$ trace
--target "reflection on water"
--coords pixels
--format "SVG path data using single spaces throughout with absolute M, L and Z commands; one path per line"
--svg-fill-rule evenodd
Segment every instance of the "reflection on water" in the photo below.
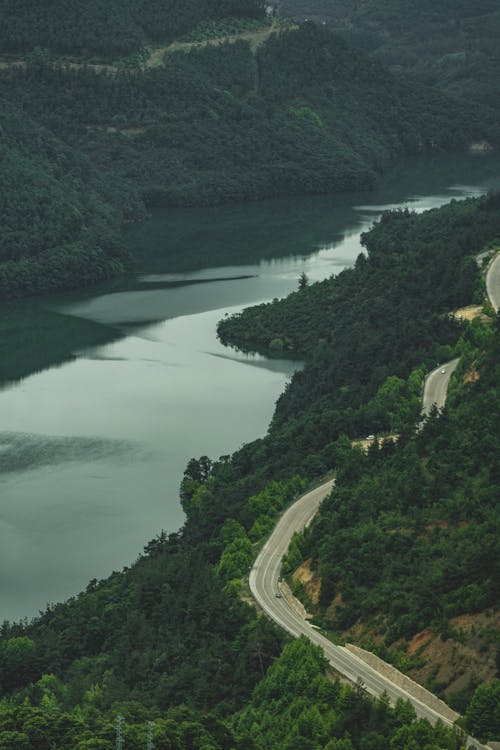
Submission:
M 296 289 L 299 275 L 305 271 L 311 281 L 324 278 L 353 263 L 361 250 L 360 235 L 384 208 L 408 205 L 417 210 L 441 204 L 452 197 L 474 195 L 500 183 L 500 158 L 446 159 L 400 165 L 399 172 L 372 194 L 297 198 L 209 209 L 171 209 L 153 212 L 151 222 L 132 228 L 129 239 L 138 260 L 139 277 L 111 282 L 88 292 L 3 305 L 0 311 L 0 383 L 0 508 L 0 619 L 33 615 L 47 603 L 77 593 L 92 577 L 101 577 L 134 559 L 144 544 L 162 528 L 175 531 L 184 521 L 177 494 L 182 473 L 190 456 L 226 454 L 266 432 L 276 400 L 299 363 L 246 355 L 223 348 L 215 338 L 216 322 L 227 312 L 234 312 L 246 305 L 278 297 Z
M 103 346 L 84 349 L 69 362 L 26 378 L 0 394 L 0 414 L 4 433 L 0 435 L 0 525 L 0 619 L 31 615 L 46 604 L 77 592 L 90 578 L 99 577 L 133 560 L 146 542 L 163 528 L 174 530 L 182 524 L 183 516 L 178 497 L 178 486 L 189 457 L 204 454 L 219 456 L 264 433 L 276 399 L 298 363 L 232 354 L 215 341 L 214 331 L 221 309 L 201 314 L 173 318 L 137 328 L 119 340 Z
M 370 213 L 369 220 L 373 220 L 373 213 L 401 205 L 401 201 L 416 209 L 431 207 L 456 197 L 474 195 L 499 186 L 500 155 L 494 153 L 486 155 L 443 155 L 403 160 L 381 179 L 378 190 L 356 194 L 292 197 L 212 208 L 154 209 L 150 223 L 133 226 L 130 231 L 130 244 L 137 259 L 138 271 L 146 273 L 173 273 L 206 268 L 209 256 L 212 275 L 214 267 L 231 266 L 236 269 L 242 266 L 254 267 L 262 261 L 283 258 L 301 261 L 322 248 L 342 245 L 348 234 L 357 233 L 365 217 L 360 216 L 359 206 Z
M 118 458 L 125 459 L 133 450 L 136 454 L 133 460 L 137 460 L 137 447 L 131 440 L 114 440 L 99 438 L 69 437 L 62 437 L 11 432 L 0 432 L 0 475 L 33 470 L 41 467 L 76 461 L 98 461 L 103 459 Z

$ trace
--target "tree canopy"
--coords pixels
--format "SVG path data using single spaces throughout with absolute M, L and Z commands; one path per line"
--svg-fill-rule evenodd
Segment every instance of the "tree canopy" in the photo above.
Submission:
M 104 3 L 100 0 L 74 0 L 67 2 L 56 0 L 41 3 L 36 0 L 0 0 L 0 14 L 2 21 L 0 32 L 0 48 L 3 52 L 16 53 L 31 52 L 36 46 L 48 48 L 53 52 L 75 55 L 97 55 L 102 58 L 108 59 L 129 54 L 140 49 L 145 43 L 153 41 L 170 41 L 195 27 L 201 20 L 222 18 L 228 16 L 260 17 L 264 15 L 264 3 L 260 0 L 163 0 L 108 0 Z

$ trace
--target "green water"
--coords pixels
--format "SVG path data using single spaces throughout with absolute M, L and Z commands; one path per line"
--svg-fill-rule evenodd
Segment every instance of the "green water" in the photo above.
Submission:
M 360 250 L 360 232 L 367 229 L 383 208 L 408 203 L 418 210 L 500 186 L 499 157 L 417 160 L 402 164 L 377 191 L 361 195 L 295 198 L 208 209 L 155 210 L 150 221 L 132 228 L 128 237 L 137 260 L 137 275 L 89 292 L 4 305 L 0 314 L 0 619 L 32 616 L 47 604 L 75 594 L 92 578 L 103 576 L 132 562 L 143 547 L 160 530 L 174 531 L 184 522 L 177 491 L 184 467 L 191 456 L 224 454 L 265 433 L 276 400 L 299 363 L 244 356 L 222 347 L 215 338 L 215 325 L 223 315 L 252 303 L 279 297 L 296 288 L 298 276 L 304 270 L 311 280 L 324 278 L 353 263 Z

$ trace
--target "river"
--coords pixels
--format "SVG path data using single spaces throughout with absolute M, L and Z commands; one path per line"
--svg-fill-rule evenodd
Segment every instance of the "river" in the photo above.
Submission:
M 480 194 L 492 187 L 500 188 L 500 157 L 461 157 L 413 160 L 400 165 L 376 191 L 359 195 L 292 198 L 207 209 L 155 209 L 150 221 L 129 231 L 129 241 L 137 260 L 137 275 L 87 292 L 3 305 L 2 318 L 15 328 L 15 340 L 2 345 L 0 411 L 0 619 L 12 619 L 34 616 L 48 604 L 76 594 L 93 578 L 100 578 L 132 562 L 159 530 L 176 531 L 184 522 L 177 489 L 189 457 L 206 454 L 213 457 L 232 452 L 243 443 L 265 434 L 277 398 L 299 363 L 239 354 L 218 344 L 214 326 L 221 317 L 246 305 L 284 295 L 296 288 L 299 275 L 304 270 L 311 281 L 322 279 L 353 263 L 361 249 L 360 235 L 384 209 L 407 204 L 419 211 L 456 198 Z

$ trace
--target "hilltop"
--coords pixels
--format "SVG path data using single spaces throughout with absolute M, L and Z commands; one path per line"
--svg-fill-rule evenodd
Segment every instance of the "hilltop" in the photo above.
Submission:
M 499 108 L 498 76 L 500 35 L 500 10 L 496 0 L 482 0 L 476 3 L 465 0 L 421 0 L 417 3 L 407 0 L 283 0 L 278 5 L 281 16 L 301 19 L 308 18 L 328 25 L 355 47 L 365 51 L 408 79 L 434 86 L 445 93 Z
M 468 148 L 473 141 L 500 142 L 500 128 L 488 112 L 393 76 L 383 66 L 351 48 L 328 30 L 308 25 L 271 34 L 257 48 L 244 38 L 218 45 L 195 46 L 166 54 L 162 63 L 149 68 L 114 69 L 68 64 L 39 52 L 20 65 L 9 66 L 0 73 L 0 107 L 6 124 L 14 112 L 40 134 L 42 144 L 48 133 L 85 171 L 83 182 L 89 181 L 102 206 L 121 223 L 140 220 L 151 205 L 207 205 L 287 194 L 316 193 L 369 189 L 394 160 L 410 154 Z M 35 235 L 24 245 L 14 227 L 9 233 L 10 257 L 18 261 L 42 250 Z M 4 286 L 4 297 L 59 287 L 46 279 L 50 271 L 40 267 L 40 290 L 22 282 Z M 77 273 L 60 282 L 59 288 L 78 286 Z M 38 187 L 46 203 L 53 203 L 48 183 Z M 56 182 L 64 179 L 62 169 L 45 169 Z M 39 138 L 31 139 L 30 153 L 35 157 Z M 36 232 L 33 223 L 24 233 Z M 87 240 L 97 246 L 94 234 Z M 16 147 L 13 129 L 10 140 Z M 95 274 L 102 279 L 108 271 Z
M 38 47 L 47 48 L 53 53 L 76 55 L 96 56 L 100 59 L 111 59 L 137 53 L 148 43 L 160 41 L 170 41 L 192 31 L 200 22 L 213 21 L 227 17 L 246 18 L 264 18 L 265 6 L 261 0 L 185 0 L 181 3 L 173 0 L 105 0 L 107 2 L 78 0 L 67 2 L 60 0 L 51 0 L 42 3 L 36 0 L 0 0 L 0 16 L 2 20 L 0 31 L 0 54 L 26 54 Z

